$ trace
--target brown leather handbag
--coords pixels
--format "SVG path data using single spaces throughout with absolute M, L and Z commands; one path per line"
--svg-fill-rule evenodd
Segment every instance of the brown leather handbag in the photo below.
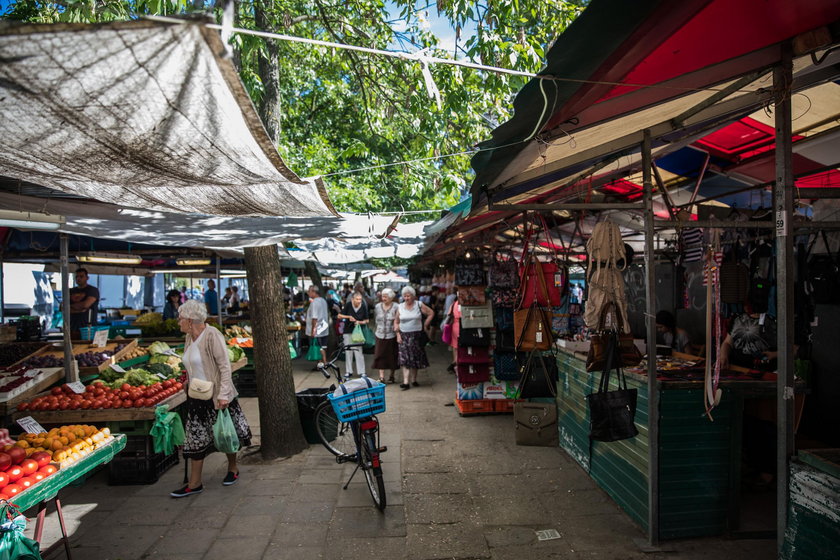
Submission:
M 550 310 L 540 306 L 535 300 L 530 306 L 514 311 L 514 320 L 515 346 L 517 351 L 548 350 L 552 348 L 553 336 L 551 328 L 552 314 Z M 547 289 L 543 275 L 538 274 L 538 283 L 543 295 L 547 298 Z
M 609 342 L 613 332 L 618 332 L 619 352 L 621 361 L 619 367 L 633 367 L 639 364 L 643 358 L 634 341 L 632 333 L 624 333 L 624 320 L 620 310 L 611 300 L 605 304 L 601 312 L 597 331 L 590 336 L 590 348 L 587 358 L 587 371 L 603 371 L 607 363 Z M 606 318 L 611 308 L 614 312 L 615 322 L 610 329 L 606 329 Z

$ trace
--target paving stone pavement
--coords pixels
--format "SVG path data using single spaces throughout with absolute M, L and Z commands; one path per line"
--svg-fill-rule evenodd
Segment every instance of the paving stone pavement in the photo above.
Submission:
M 665 542 L 661 552 L 645 553 L 639 547 L 646 536 L 562 449 L 515 446 L 510 415 L 460 417 L 452 404 L 456 381 L 445 370 L 449 355 L 440 345 L 429 348 L 432 367 L 419 375 L 421 386 L 402 392 L 397 385 L 387 386 L 387 412 L 380 416 L 383 443 L 390 449 L 383 457 L 388 506 L 383 514 L 375 509 L 361 475 L 357 476 L 346 491 L 341 488 L 352 471 L 352 465 L 340 465 L 318 444 L 298 455 L 269 465 L 242 465 L 240 482 L 228 488 L 221 485 L 227 463 L 219 453 L 206 459 L 204 493 L 175 501 L 167 495 L 182 484 L 183 462 L 166 472 L 156 484 L 141 486 L 108 486 L 104 469 L 80 486 L 63 489 L 61 497 L 74 558 L 85 560 L 183 559 L 292 560 L 325 559 L 498 560 L 594 558 L 599 559 L 774 559 L 776 541 L 708 539 Z M 311 363 L 295 360 L 295 378 L 297 389 L 328 386 L 320 373 L 310 371 Z M 55 513 L 50 510 L 42 542 L 51 545 L 60 535 Z M 258 400 L 242 399 L 244 409 L 258 440 Z M 561 538 L 538 542 L 536 530 L 556 529 Z M 32 537 L 35 511 L 30 509 L 28 535 Z M 50 557 L 63 558 L 62 550 Z

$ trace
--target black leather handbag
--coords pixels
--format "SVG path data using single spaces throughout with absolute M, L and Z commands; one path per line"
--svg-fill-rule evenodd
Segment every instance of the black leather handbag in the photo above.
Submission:
M 491 329 L 487 328 L 463 328 L 463 321 L 458 340 L 458 346 L 465 346 L 486 347 L 491 345 Z
M 535 350 L 530 352 L 520 369 L 519 393 L 518 398 L 538 398 L 555 397 L 557 393 L 558 372 L 556 358 L 552 353 L 545 357 L 541 351 Z
M 598 392 L 586 396 L 590 417 L 590 440 L 608 442 L 632 438 L 639 434 L 634 422 L 637 400 L 637 389 L 627 389 L 626 379 L 619 365 L 620 359 L 618 353 L 619 341 L 616 333 L 612 333 L 608 343 L 607 364 L 601 375 Z M 620 389 L 609 391 L 610 374 L 613 369 L 617 372 Z

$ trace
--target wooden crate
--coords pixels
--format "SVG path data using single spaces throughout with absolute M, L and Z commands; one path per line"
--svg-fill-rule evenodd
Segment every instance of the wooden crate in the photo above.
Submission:
M 0 325 L 0 343 L 14 342 L 17 338 L 17 327 L 14 325 Z
M 155 418 L 155 407 L 163 405 L 169 405 L 169 411 L 186 401 L 186 392 L 182 390 L 152 407 L 109 409 L 89 409 L 42 411 L 32 411 L 14 412 L 14 419 L 26 416 L 31 416 L 41 424 L 92 424 L 90 423 L 135 420 L 151 420 Z
M 138 343 L 137 339 L 127 339 L 123 340 L 109 340 L 105 346 L 100 348 L 93 347 L 89 342 L 73 342 L 72 354 L 76 355 L 90 351 L 101 352 L 113 352 L 117 345 L 122 343 L 127 345 L 122 350 L 111 357 L 111 359 L 101 364 L 97 367 L 87 367 L 79 368 L 79 373 L 82 375 L 98 374 L 110 367 L 111 364 L 120 362 L 122 357 L 131 349 L 135 347 Z M 52 356 L 58 358 L 64 358 L 63 346 L 59 343 L 59 346 L 51 345 L 47 346 L 8 367 L 11 368 L 15 367 L 35 356 Z
M 5 416 L 15 410 L 18 404 L 30 400 L 56 383 L 63 381 L 65 376 L 65 372 L 64 368 L 44 368 L 43 373 L 37 378 L 34 385 L 20 393 L 0 403 L 0 415 Z

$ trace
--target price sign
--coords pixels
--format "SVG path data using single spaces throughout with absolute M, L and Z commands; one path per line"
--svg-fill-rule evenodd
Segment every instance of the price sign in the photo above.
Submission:
M 109 329 L 105 329 L 103 330 L 97 331 L 94 337 L 92 345 L 95 347 L 102 347 L 106 346 L 108 339 Z
M 47 432 L 35 419 L 30 416 L 17 419 L 17 423 L 25 432 L 34 434 Z
M 123 368 L 117 364 L 112 364 L 111 363 L 110 368 L 119 373 L 125 373 L 125 372 L 124 368 Z
M 167 379 L 167 376 L 161 373 L 156 373 L 156 374 L 160 379 L 165 380 Z
M 82 382 L 78 381 L 76 382 L 68 383 L 67 386 L 73 391 L 78 394 L 86 393 L 85 392 L 85 386 Z
M 163 353 L 163 354 L 172 356 L 179 357 L 177 353 L 174 350 L 170 349 L 164 352 Z
M 777 236 L 788 236 L 788 227 L 787 212 L 783 210 L 777 210 L 775 224 L 776 222 L 776 230 Z
M 42 373 L 42 370 L 38 369 L 29 369 L 22 375 L 25 377 L 30 379 L 35 377 Z

